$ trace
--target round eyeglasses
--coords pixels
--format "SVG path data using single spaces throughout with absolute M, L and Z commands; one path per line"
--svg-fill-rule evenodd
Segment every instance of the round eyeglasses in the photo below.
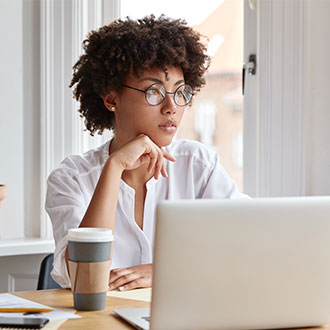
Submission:
M 124 84 L 122 86 L 130 89 L 145 93 L 145 98 L 148 104 L 152 106 L 156 106 L 160 104 L 165 100 L 166 94 L 173 94 L 175 104 L 179 106 L 185 106 L 190 103 L 194 94 L 191 86 L 185 84 L 181 85 L 173 92 L 167 92 L 163 85 L 158 83 L 153 84 L 145 90 L 138 89 Z

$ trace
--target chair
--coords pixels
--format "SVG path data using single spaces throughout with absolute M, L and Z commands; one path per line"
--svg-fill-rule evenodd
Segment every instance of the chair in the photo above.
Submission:
M 54 289 L 61 288 L 61 286 L 53 280 L 50 274 L 53 265 L 54 255 L 55 254 L 51 253 L 44 258 L 41 264 L 40 269 L 37 287 L 37 290 Z

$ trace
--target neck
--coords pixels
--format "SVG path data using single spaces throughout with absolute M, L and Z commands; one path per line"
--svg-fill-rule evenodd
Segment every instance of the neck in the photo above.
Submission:
M 109 146 L 109 154 L 113 153 L 113 152 L 118 150 L 123 146 L 132 140 L 127 138 L 120 138 L 117 133 L 112 139 Z

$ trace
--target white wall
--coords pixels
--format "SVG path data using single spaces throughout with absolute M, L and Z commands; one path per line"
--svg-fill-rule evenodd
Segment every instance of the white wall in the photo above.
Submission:
M 8 186 L 8 195 L 0 212 L 0 234 L 3 238 L 12 237 L 22 237 L 24 234 L 24 139 L 24 131 L 27 125 L 24 121 L 23 103 L 23 30 L 22 9 L 23 5 L 21 0 L 0 0 L 0 41 L 1 45 L 0 60 L 1 64 L 0 69 L 1 116 L 0 119 L 0 181 Z
M 1 64 L 0 84 L 1 102 L 0 138 L 0 181 L 8 186 L 8 195 L 0 212 L 0 235 L 4 238 L 39 237 L 40 215 L 39 204 L 40 196 L 40 67 L 40 11 L 39 0 L 26 1 L 20 0 L 0 0 L 0 40 L 2 47 L 0 56 Z
M 306 145 L 307 164 L 306 183 L 306 193 L 309 195 L 330 195 L 330 19 L 330 1 L 326 0 L 319 0 L 315 1 L 306 1 L 305 20 L 306 33 L 305 58 L 305 67 L 306 73 L 304 81 L 306 120 L 305 124 L 306 130 L 306 139 L 308 142 Z

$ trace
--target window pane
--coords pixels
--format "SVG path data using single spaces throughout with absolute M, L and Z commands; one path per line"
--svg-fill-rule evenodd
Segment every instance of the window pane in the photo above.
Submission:
M 153 13 L 156 17 L 162 14 L 174 18 L 181 18 L 186 20 L 188 24 L 205 36 L 204 41 L 207 45 L 209 54 L 212 58 L 211 64 L 206 77 L 206 85 L 194 98 L 193 105 L 188 107 L 176 137 L 197 140 L 214 148 L 219 152 L 221 163 L 242 190 L 242 155 L 243 106 L 243 100 L 241 92 L 241 73 L 243 54 L 243 0 L 205 0 L 193 3 L 187 0 L 169 0 L 165 2 L 145 0 L 122 0 L 121 5 L 122 17 L 140 18 Z

